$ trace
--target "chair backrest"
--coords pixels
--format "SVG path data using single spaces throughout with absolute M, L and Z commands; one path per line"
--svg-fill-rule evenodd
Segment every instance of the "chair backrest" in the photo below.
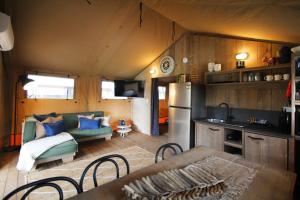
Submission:
M 178 150 L 182 153 L 183 151 L 182 147 L 179 144 L 175 143 L 168 143 L 166 144 L 165 144 L 159 147 L 156 153 L 155 158 L 155 163 L 159 162 L 158 161 L 158 159 L 160 152 L 162 152 L 161 154 L 162 160 L 164 160 L 164 156 L 166 149 L 172 149 L 172 150 L 176 156 L 178 153 L 177 149 Z
M 29 183 L 18 188 L 14 190 L 8 194 L 2 199 L 4 200 L 8 200 L 19 192 L 23 190 L 28 189 L 21 198 L 21 200 L 25 200 L 30 194 L 33 191 L 42 187 L 51 187 L 57 190 L 57 191 L 59 195 L 59 199 L 62 200 L 64 199 L 63 192 L 62 188 L 56 183 L 53 182 L 58 181 L 64 181 L 68 182 L 74 186 L 77 192 L 77 194 L 81 193 L 82 191 L 77 182 L 71 178 L 62 176 L 58 177 L 53 177 L 40 180 Z
M 117 154 L 111 154 L 97 159 L 90 163 L 84 170 L 81 176 L 80 180 L 79 185 L 82 191 L 83 191 L 83 184 L 86 174 L 91 167 L 95 165 L 94 171 L 93 172 L 93 176 L 94 186 L 96 187 L 98 186 L 97 179 L 97 170 L 102 163 L 106 162 L 110 162 L 114 164 L 116 168 L 116 178 L 118 178 L 120 177 L 120 173 L 118 163 L 113 159 L 118 158 L 119 158 L 124 161 L 124 162 L 126 166 L 127 174 L 131 173 L 130 172 L 129 164 L 126 158 L 121 155 Z

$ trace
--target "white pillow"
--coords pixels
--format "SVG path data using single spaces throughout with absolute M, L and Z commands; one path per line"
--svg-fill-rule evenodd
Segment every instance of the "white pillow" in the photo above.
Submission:
M 101 122 L 101 126 L 111 127 L 110 126 L 110 122 L 109 124 L 111 117 L 109 116 L 105 116 L 103 117 L 95 117 L 95 120 L 99 120 L 100 118 Z
M 78 128 L 80 128 L 80 120 L 79 119 L 82 118 L 93 119 L 94 118 L 94 114 L 90 114 L 92 115 L 78 115 L 78 124 Z

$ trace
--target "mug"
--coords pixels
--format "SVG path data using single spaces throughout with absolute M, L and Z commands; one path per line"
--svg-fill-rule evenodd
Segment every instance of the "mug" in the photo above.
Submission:
M 261 81 L 261 74 L 258 72 L 256 72 L 254 76 L 254 80 L 257 81 Z
M 290 74 L 283 74 L 283 79 L 285 80 L 289 80 L 290 78 Z
M 249 73 L 248 76 L 248 81 L 250 82 L 254 81 L 254 74 L 253 73 Z
M 272 81 L 274 77 L 272 76 L 274 75 L 268 75 L 263 78 L 267 81 Z
M 215 64 L 214 67 L 214 71 L 219 72 L 217 71 L 221 71 L 221 64 Z
M 212 63 L 208 63 L 208 70 L 209 72 L 213 72 L 214 71 L 214 67 L 215 63 L 211 62 Z
M 283 80 L 282 79 L 282 75 L 276 74 L 274 76 L 274 80 L 277 81 Z

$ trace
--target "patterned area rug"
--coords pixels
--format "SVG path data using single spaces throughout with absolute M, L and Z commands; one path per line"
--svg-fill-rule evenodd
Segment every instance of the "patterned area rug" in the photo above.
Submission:
M 240 199 L 242 195 L 249 187 L 256 175 L 257 171 L 256 169 L 245 166 L 234 162 L 238 157 L 230 161 L 216 156 L 210 156 L 206 158 L 193 164 L 194 165 L 199 167 L 212 174 L 220 179 L 224 180 L 226 187 L 223 193 L 216 196 L 208 196 L 200 199 L 204 200 L 233 200 Z
M 123 187 L 123 190 L 126 194 L 128 200 L 131 199 L 157 199 L 161 200 L 170 199 L 195 200 L 230 200 L 241 199 L 241 195 L 246 191 L 256 175 L 257 170 L 253 168 L 250 168 L 235 162 L 236 157 L 231 161 L 215 156 L 209 156 L 209 157 L 189 165 L 180 170 L 167 170 L 158 174 L 138 179 L 138 181 L 135 181 Z
M 107 154 L 103 154 L 89 159 L 76 161 L 56 167 L 48 169 L 41 171 L 36 171 L 28 173 L 25 177 L 25 181 L 27 183 L 45 178 L 57 176 L 67 176 L 72 178 L 78 182 L 83 171 L 86 166 L 93 161 Z M 119 154 L 124 156 L 128 160 L 130 167 L 130 173 L 140 169 L 148 166 L 154 163 L 154 159 L 155 155 L 137 146 L 133 146 L 125 149 L 123 149 L 109 153 L 108 154 Z M 116 178 L 116 174 L 114 165 L 108 162 L 101 164 L 97 172 L 98 184 L 99 185 L 112 181 Z M 29 198 L 31 200 L 44 200 L 58 199 L 58 193 L 53 189 L 48 187 L 44 187 L 31 194 Z M 74 187 L 67 183 L 57 182 L 63 189 L 65 198 L 70 197 L 76 195 Z M 93 169 L 88 172 L 85 178 L 84 185 L 84 190 L 89 190 L 94 187 L 92 177 Z M 120 159 L 116 160 L 119 165 L 120 169 L 120 176 L 126 175 L 126 166 Z

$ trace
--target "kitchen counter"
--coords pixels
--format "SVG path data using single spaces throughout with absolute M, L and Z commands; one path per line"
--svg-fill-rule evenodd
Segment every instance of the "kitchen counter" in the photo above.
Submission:
M 255 125 L 239 122 L 234 122 L 231 124 L 226 123 L 222 123 L 208 122 L 207 119 L 201 119 L 197 120 L 194 120 L 194 122 L 199 123 L 209 124 L 226 128 L 230 128 L 231 129 L 245 131 L 258 134 L 263 135 L 281 138 L 288 139 L 286 138 L 290 138 L 293 136 L 284 133 L 277 127 L 265 127 L 261 125 Z M 241 127 L 242 124 L 245 127 Z

